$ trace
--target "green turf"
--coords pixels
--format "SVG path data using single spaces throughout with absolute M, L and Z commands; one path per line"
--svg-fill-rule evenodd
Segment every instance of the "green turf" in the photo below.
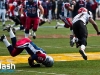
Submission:
M 27 63 L 25 64 L 16 64 L 16 71 L 15 69 L 14 73 L 0 73 L 0 75 L 100 75 L 100 60 L 94 60 L 88 61 L 90 60 L 85 61 L 83 60 L 81 61 L 65 61 L 65 62 L 63 61 L 55 62 L 53 67 L 49 68 L 47 68 L 43 66 L 39 68 L 30 68 Z M 48 54 L 52 54 L 56 53 L 54 54 L 65 53 L 73 53 L 77 52 L 78 53 L 79 48 L 74 47 L 70 47 L 69 42 L 69 40 L 70 30 L 66 28 L 60 28 L 56 29 L 49 27 L 46 26 L 55 26 L 56 22 L 57 21 L 52 21 L 52 23 L 50 24 L 47 23 L 42 26 L 41 25 L 41 29 L 40 27 L 36 33 L 38 37 L 38 35 L 41 36 L 45 36 L 45 38 L 39 38 L 35 39 L 35 40 L 31 38 L 34 43 L 45 50 Z M 88 46 L 87 44 L 86 52 L 99 52 L 100 50 L 100 36 L 91 36 L 93 37 L 88 37 L 87 42 L 88 40 Z M 0 44 L 0 56 L 5 56 L 9 55 L 9 52 L 8 52 L 6 47 L 5 46 L 1 41 Z M 91 24 L 89 23 L 87 27 L 88 27 L 88 33 L 91 34 L 96 34 L 96 32 Z M 4 31 L 2 31 L 2 27 L 0 25 L 0 35 L 5 34 L 9 40 L 9 36 L 8 32 Z M 22 36 L 24 36 L 24 32 L 20 31 L 19 31 L 16 33 L 17 37 L 21 35 Z M 55 35 L 67 36 L 69 37 L 63 38 L 54 38 Z M 99 23 L 100 25 L 99 21 L 96 21 L 99 27 L 100 30 L 100 28 Z M 10 22 L 6 22 L 6 24 L 12 23 Z M 24 50 L 23 53 L 25 52 Z M 49 36 L 51 37 L 48 37 Z

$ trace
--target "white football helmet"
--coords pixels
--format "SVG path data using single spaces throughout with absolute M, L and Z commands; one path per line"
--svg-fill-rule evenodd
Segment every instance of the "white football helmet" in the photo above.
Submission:
M 47 67 L 52 67 L 54 63 L 54 61 L 52 57 L 50 56 L 46 56 L 46 58 L 44 62 L 42 64 L 46 66 Z

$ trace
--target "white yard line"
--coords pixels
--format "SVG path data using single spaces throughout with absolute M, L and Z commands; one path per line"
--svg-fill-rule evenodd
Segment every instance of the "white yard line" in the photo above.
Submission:
M 67 75 L 69 74 L 64 74 L 52 73 L 42 72 L 30 70 L 29 71 L 23 70 L 15 70 L 18 72 L 33 72 L 34 73 L 47 75 L 47 74 L 50 75 Z

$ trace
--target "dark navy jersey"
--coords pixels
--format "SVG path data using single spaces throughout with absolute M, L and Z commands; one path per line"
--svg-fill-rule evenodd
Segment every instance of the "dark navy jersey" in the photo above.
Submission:
M 52 2 L 48 2 L 48 10 L 52 10 Z
M 38 17 L 37 11 L 38 7 L 38 2 L 34 2 L 32 3 L 26 2 L 26 8 L 25 6 L 27 16 L 33 18 L 34 17 Z

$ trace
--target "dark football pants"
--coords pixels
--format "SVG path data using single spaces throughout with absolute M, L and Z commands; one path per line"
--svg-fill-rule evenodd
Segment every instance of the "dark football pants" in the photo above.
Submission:
M 10 54 L 10 55 L 14 57 L 15 56 L 19 55 L 24 49 L 22 48 L 16 48 L 16 44 L 17 40 L 15 36 L 14 38 L 11 38 L 12 45 L 11 45 L 7 47 Z
M 80 20 L 78 21 L 73 24 L 73 31 L 75 35 L 75 38 L 76 36 L 79 40 L 79 44 L 82 45 L 82 44 L 86 46 L 87 44 L 87 36 L 88 34 L 86 25 L 84 25 L 84 23 Z

